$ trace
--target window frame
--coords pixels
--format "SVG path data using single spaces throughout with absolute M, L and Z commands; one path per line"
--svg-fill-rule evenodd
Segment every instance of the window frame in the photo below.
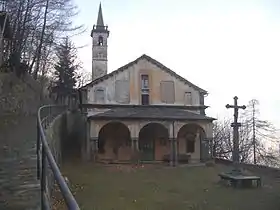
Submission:
M 149 85 L 150 81 L 149 80 L 149 75 L 147 74 L 141 74 L 141 88 L 142 90 L 146 90 L 149 89 Z M 147 81 L 147 85 L 145 85 L 145 81 Z
M 98 101 L 97 99 L 96 95 L 97 97 L 97 92 L 100 91 L 101 92 L 102 90 L 103 94 L 103 100 L 102 100 L 104 104 L 105 102 L 105 89 L 101 87 L 96 87 L 94 90 L 94 102 L 102 101 L 99 99 Z
M 193 96 L 191 95 L 193 95 L 191 91 L 185 91 L 184 94 L 184 105 L 188 106 L 192 106 L 193 102 Z M 191 100 L 186 100 L 189 99 Z
M 175 93 L 176 92 L 175 89 L 175 82 L 172 80 L 164 80 L 160 82 L 160 92 L 161 102 L 167 104 L 174 104 L 176 100 Z M 161 86 L 165 83 L 172 83 L 173 85 L 173 98 L 172 102 L 171 102 L 167 100 L 163 100 L 163 89 L 162 91 L 163 86 Z

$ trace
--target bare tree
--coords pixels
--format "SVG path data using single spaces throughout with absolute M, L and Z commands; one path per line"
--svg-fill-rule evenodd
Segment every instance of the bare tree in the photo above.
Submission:
M 50 0 L 46 0 L 45 6 L 44 9 L 43 24 L 41 33 L 39 43 L 39 47 L 38 45 L 37 51 L 34 57 L 35 59 L 33 61 L 37 60 L 36 68 L 35 69 L 33 73 L 34 79 L 37 79 L 39 70 L 39 67 L 41 55 L 45 33 L 47 21 L 47 17 L 49 5 Z
M 10 42 L 6 43 L 5 50 L 5 56 L 6 60 L 12 53 L 18 54 L 21 62 L 24 60 L 29 67 L 28 73 L 32 73 L 35 80 L 38 76 L 38 74 L 45 74 L 51 65 L 48 64 L 53 62 L 54 56 L 53 52 L 57 44 L 60 43 L 61 39 L 67 35 L 78 34 L 83 31 L 83 26 L 73 26 L 72 20 L 77 14 L 77 7 L 73 4 L 73 0 L 14 0 L 12 1 L 7 1 L 7 8 L 9 16 L 12 39 Z
M 230 121 L 227 119 L 223 119 L 225 120 L 219 120 L 214 123 L 213 130 L 213 135 L 214 133 L 213 140 L 213 156 L 216 157 L 227 159 L 230 159 L 232 154 L 231 134 L 231 132 Z
M 268 122 L 270 121 L 260 119 L 260 112 L 258 108 L 259 100 L 254 99 L 249 102 L 246 112 L 242 115 L 243 126 L 246 130 L 246 135 L 244 139 L 247 143 L 246 144 L 247 148 L 243 149 L 248 151 L 247 158 L 248 159 L 255 164 L 263 164 L 274 165 L 278 155 L 278 152 L 276 152 L 276 147 L 278 151 L 279 141 L 276 134 L 277 130 L 272 123 Z
M 83 70 L 82 68 L 81 70 L 77 72 L 77 88 L 79 88 L 85 85 L 91 81 L 92 80 L 91 73 Z
M 259 110 L 256 106 L 260 103 L 254 99 L 249 102 L 246 110 L 242 113 L 239 120 L 242 125 L 239 130 L 239 141 L 240 143 L 239 148 L 240 162 L 269 165 L 270 166 L 278 166 L 278 150 L 279 141 L 276 135 L 276 128 L 269 122 L 265 120 L 261 120 L 259 114 Z M 222 120 L 218 120 L 214 125 L 214 137 L 213 144 L 214 156 L 220 158 L 231 159 L 232 155 L 232 129 L 230 125 L 231 120 L 226 119 Z

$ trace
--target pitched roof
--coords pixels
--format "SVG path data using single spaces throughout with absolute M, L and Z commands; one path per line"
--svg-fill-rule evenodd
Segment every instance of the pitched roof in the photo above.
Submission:
M 145 59 L 158 67 L 164 71 L 168 73 L 181 81 L 197 90 L 204 94 L 207 94 L 207 91 L 195 85 L 179 75 L 170 69 L 154 59 L 149 56 L 145 54 L 142 55 L 142 56 L 131 62 L 127 64 L 112 72 L 101 77 L 96 79 L 93 81 L 82 87 L 81 88 L 94 85 L 111 77 L 127 69 L 131 66 L 138 63 L 140 60 Z
M 208 117 L 204 115 L 197 114 L 186 110 L 174 108 L 169 107 L 171 108 L 164 107 L 158 108 L 147 106 L 138 106 L 140 107 L 128 108 L 114 108 L 109 110 L 102 113 L 97 114 L 87 117 L 90 119 L 113 119 L 111 118 L 118 119 L 148 119 L 169 120 L 203 120 L 212 121 L 216 119 L 209 117 Z

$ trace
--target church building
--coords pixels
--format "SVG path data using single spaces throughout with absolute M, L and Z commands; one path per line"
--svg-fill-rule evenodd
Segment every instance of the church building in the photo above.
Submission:
M 205 110 L 207 107 L 204 103 L 204 98 L 208 95 L 207 91 L 197 86 L 168 68 L 158 61 L 145 54 L 112 72 L 108 73 L 107 65 L 109 29 L 104 24 L 101 5 L 100 3 L 98 13 L 97 24 L 93 26 L 91 33 L 92 41 L 92 81 L 80 89 L 83 91 L 83 105 L 86 109 L 88 124 L 88 136 L 86 144 L 84 146 L 84 150 L 88 157 L 97 161 L 110 162 L 128 162 L 135 159 L 143 161 L 169 161 L 172 165 L 181 161 L 196 162 L 206 161 L 209 156 L 209 147 L 212 137 L 214 119 L 205 115 Z

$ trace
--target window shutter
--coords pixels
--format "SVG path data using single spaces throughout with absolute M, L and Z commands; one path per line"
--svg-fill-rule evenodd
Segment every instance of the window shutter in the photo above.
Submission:
M 174 82 L 172 81 L 163 81 L 160 83 L 161 95 L 161 100 L 163 103 L 172 104 L 175 102 L 175 91 Z
M 127 80 L 117 80 L 115 83 L 115 98 L 116 102 L 120 103 L 127 104 L 130 102 L 130 92 L 129 81 Z
M 94 95 L 95 102 L 101 104 L 105 103 L 105 93 L 104 89 L 101 89 L 99 88 L 95 90 Z
M 185 92 L 184 101 L 185 99 L 185 105 L 192 105 L 192 93 L 190 92 Z

